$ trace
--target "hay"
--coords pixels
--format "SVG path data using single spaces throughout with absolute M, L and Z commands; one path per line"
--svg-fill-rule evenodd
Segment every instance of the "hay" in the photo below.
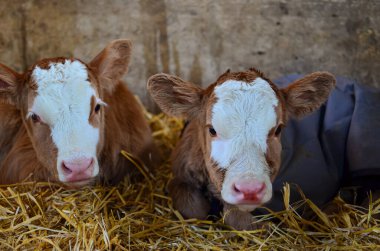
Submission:
M 139 250 L 273 250 L 306 249 L 329 250 L 359 250 L 380 248 L 379 221 L 372 216 L 380 212 L 380 201 L 372 202 L 369 209 L 346 204 L 338 197 L 333 203 L 340 209 L 331 215 L 326 215 L 307 199 L 294 205 L 289 205 L 289 186 L 284 186 L 284 195 L 285 211 L 262 216 L 258 220 L 276 218 L 278 223 L 270 223 L 268 228 L 252 231 L 236 231 L 223 224 L 222 219 L 216 222 L 191 219 L 185 220 L 172 206 L 171 200 L 165 193 L 165 187 L 170 176 L 170 165 L 166 163 L 159 167 L 156 177 L 152 177 L 136 163 L 137 167 L 145 174 L 145 181 L 138 184 L 130 184 L 127 180 L 116 187 L 87 187 L 80 190 L 65 190 L 56 184 L 46 183 L 27 183 L 0 187 L 0 250 Z M 182 121 L 162 115 L 154 115 L 147 113 L 157 143 L 167 158 L 178 138 L 183 125 Z M 305 205 L 314 211 L 314 221 L 306 220 L 296 213 L 295 209 Z M 134 158 L 124 153 L 128 157 Z

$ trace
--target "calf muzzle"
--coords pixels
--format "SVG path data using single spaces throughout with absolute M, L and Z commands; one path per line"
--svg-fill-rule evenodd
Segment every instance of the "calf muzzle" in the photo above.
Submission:
M 83 158 L 78 158 L 67 161 L 62 161 L 62 163 L 61 168 L 67 182 L 75 182 L 87 180 L 92 178 L 93 177 L 94 169 L 94 160 L 93 158 L 89 158 L 81 157 Z
M 238 203 L 236 204 L 260 204 L 262 201 L 265 195 L 266 191 L 266 186 L 264 182 L 254 179 L 250 179 L 248 180 L 240 180 L 235 182 L 233 188 L 234 186 L 234 195 Z

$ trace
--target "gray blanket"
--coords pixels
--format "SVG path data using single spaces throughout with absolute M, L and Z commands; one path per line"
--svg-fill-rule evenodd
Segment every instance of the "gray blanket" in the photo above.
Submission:
M 285 182 L 297 184 L 303 191 L 307 197 L 320 206 L 332 199 L 343 185 L 363 185 L 372 188 L 380 188 L 380 89 L 371 88 L 338 76 L 336 88 L 331 94 L 326 104 L 317 111 L 300 120 L 290 119 L 282 135 L 283 150 L 282 157 L 282 168 L 274 184 L 274 196 L 272 200 L 267 206 L 273 210 L 279 210 L 283 209 L 282 188 Z M 284 87 L 293 81 L 301 77 L 300 75 L 290 75 L 274 81 L 278 86 Z M 290 197 L 293 202 L 300 199 L 300 195 L 293 189 Z

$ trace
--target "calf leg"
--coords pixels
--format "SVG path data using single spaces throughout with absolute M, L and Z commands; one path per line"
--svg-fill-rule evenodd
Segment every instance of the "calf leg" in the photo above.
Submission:
M 224 219 L 225 224 L 229 225 L 237 230 L 253 230 L 263 228 L 264 225 L 261 223 L 255 223 L 252 214 L 249 212 L 239 210 L 236 206 L 230 204 L 224 203 L 223 209 Z
M 169 184 L 169 192 L 172 198 L 174 206 L 185 218 L 189 218 L 206 219 L 210 210 L 210 202 L 206 199 L 201 190 L 194 186 L 185 182 L 175 178 Z

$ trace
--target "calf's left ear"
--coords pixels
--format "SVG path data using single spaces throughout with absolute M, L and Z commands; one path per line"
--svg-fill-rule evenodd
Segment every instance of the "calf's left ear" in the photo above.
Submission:
M 335 77 L 331 74 L 327 72 L 315 72 L 295 81 L 287 87 L 281 90 L 284 96 L 286 104 L 286 108 L 289 114 L 294 117 L 302 117 L 318 109 L 327 99 L 330 93 L 335 85 Z
M 126 39 L 118 39 L 120 40 L 115 40 L 108 44 L 106 48 L 101 51 L 89 64 L 90 67 L 95 70 L 98 75 L 100 82 L 101 86 L 109 90 L 112 90 L 115 84 L 126 74 L 128 70 L 128 66 L 130 59 L 131 55 L 132 45 L 131 41 Z

